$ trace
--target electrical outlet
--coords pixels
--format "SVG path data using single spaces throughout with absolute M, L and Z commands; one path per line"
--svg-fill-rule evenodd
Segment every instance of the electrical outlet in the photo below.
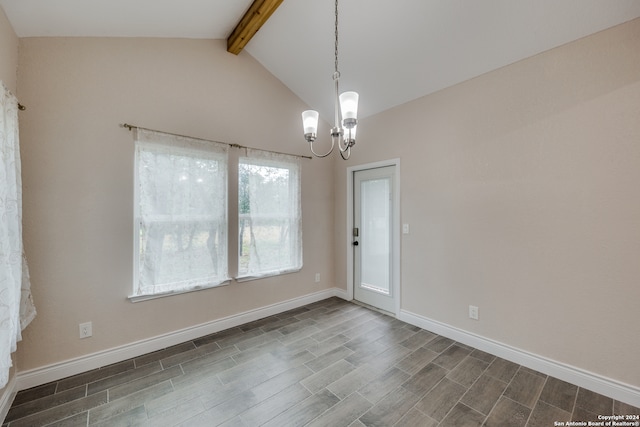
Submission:
M 316 273 L 315 276 L 315 282 L 318 283 L 320 282 L 320 273 Z
M 84 323 L 79 324 L 79 338 L 82 339 L 87 338 L 92 336 L 92 322 L 88 322 Z
M 403 224 L 402 229 L 402 233 L 405 234 L 409 234 L 409 224 Z
M 477 306 L 469 305 L 469 318 L 476 320 L 479 320 L 479 310 Z

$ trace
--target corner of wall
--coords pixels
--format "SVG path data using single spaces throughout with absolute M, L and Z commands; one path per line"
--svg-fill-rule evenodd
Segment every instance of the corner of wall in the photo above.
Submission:
M 2 389 L 0 389 L 0 423 L 3 423 L 10 409 L 18 390 L 17 385 L 16 370 L 15 367 L 11 369 L 10 374 L 9 380 L 6 386 Z
M 2 7 L 0 5 L 0 57 L 4 59 L 0 64 L 0 78 L 15 95 L 17 87 L 18 50 L 19 42 L 18 38 L 11 24 Z

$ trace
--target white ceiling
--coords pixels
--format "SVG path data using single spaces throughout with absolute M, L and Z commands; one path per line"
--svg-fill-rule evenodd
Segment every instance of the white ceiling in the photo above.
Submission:
M 360 117 L 368 116 L 544 51 L 640 16 L 640 0 L 341 0 L 340 5 L 340 52 L 341 90 L 357 90 L 360 94 Z M 253 0 L 0 0 L 1 5 L 19 37 L 60 36 L 166 37 L 226 39 Z M 333 122 L 333 100 L 332 95 L 334 2 L 330 0 L 285 0 L 241 54 L 250 54 L 328 121 Z

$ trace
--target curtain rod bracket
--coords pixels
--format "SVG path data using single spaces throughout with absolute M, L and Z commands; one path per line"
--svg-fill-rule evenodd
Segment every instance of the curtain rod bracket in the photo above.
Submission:
M 20 103 L 18 103 L 18 108 L 21 112 L 22 111 L 26 110 L 26 107 Z

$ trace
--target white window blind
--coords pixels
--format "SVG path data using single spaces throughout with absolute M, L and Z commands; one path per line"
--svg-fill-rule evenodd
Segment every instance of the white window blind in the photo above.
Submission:
M 187 291 L 219 285 L 228 281 L 227 240 L 227 183 L 228 145 L 221 144 L 141 129 L 137 129 L 135 136 L 135 162 L 136 170 L 135 201 L 135 236 L 134 297 Z
M 261 277 L 300 270 L 302 268 L 301 185 L 299 159 L 294 156 L 247 149 L 247 156 L 239 158 L 238 172 L 239 232 L 238 278 Z

